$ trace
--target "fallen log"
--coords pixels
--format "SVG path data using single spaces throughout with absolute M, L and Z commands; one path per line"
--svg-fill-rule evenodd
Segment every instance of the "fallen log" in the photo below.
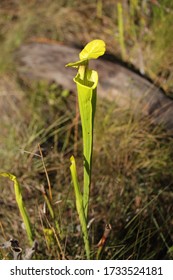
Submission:
M 116 62 L 109 61 L 103 58 L 104 59 L 93 60 L 90 65 L 99 72 L 99 80 L 98 95 L 103 98 L 116 102 L 120 106 L 132 108 L 135 111 L 139 111 L 147 116 L 151 116 L 152 122 L 163 126 L 172 133 L 173 131 L 173 120 L 172 116 L 173 108 L 173 100 L 166 96 L 162 90 L 143 77 Z M 74 69 L 69 68 L 65 68 L 66 63 L 77 61 L 78 59 L 79 50 L 75 48 L 58 44 L 31 42 L 20 47 L 15 53 L 14 57 L 17 71 L 20 77 L 25 80 L 42 80 L 44 79 L 51 82 L 53 81 L 62 86 L 62 87 L 71 91 L 76 91 L 75 85 L 72 79 L 76 73 Z

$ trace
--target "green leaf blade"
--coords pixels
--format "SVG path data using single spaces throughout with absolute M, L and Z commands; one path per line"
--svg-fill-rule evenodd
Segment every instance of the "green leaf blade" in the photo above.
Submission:
M 70 161 L 71 163 L 70 168 L 73 184 L 75 193 L 76 207 L 78 214 L 82 230 L 85 247 L 87 258 L 88 259 L 90 259 L 90 247 L 88 233 L 87 226 L 87 222 L 85 216 L 83 205 L 82 195 L 80 189 L 78 180 L 77 175 L 76 165 L 74 156 L 71 156 Z

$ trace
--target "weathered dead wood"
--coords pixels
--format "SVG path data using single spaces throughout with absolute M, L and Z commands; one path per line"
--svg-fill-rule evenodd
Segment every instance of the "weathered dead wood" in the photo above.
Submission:
M 152 116 L 153 123 L 165 125 L 165 128 L 173 132 L 173 120 L 172 116 L 173 106 L 173 100 L 168 97 L 158 88 L 150 82 L 132 71 L 117 63 L 100 59 L 96 61 L 92 61 L 92 67 L 98 71 L 99 75 L 99 85 L 98 92 L 99 96 L 116 102 L 119 106 L 132 107 L 136 111 L 141 111 L 143 114 Z M 32 42 L 28 44 L 21 46 L 15 54 L 16 67 L 19 74 L 23 79 L 44 79 L 55 82 L 67 89 L 75 91 L 75 85 L 72 79 L 75 74 L 75 70 L 70 68 L 65 68 L 65 64 L 78 60 L 78 56 L 79 50 L 72 47 L 56 44 Z

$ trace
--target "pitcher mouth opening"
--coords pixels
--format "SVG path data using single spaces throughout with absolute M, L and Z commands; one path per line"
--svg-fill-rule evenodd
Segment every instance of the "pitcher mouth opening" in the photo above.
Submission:
M 95 89 L 97 87 L 98 83 L 98 75 L 97 71 L 93 70 L 89 70 L 88 68 L 87 73 L 87 84 L 85 80 L 85 83 L 83 79 L 81 79 L 81 76 L 79 72 L 78 73 L 74 79 L 74 82 L 83 86 L 87 88 Z

